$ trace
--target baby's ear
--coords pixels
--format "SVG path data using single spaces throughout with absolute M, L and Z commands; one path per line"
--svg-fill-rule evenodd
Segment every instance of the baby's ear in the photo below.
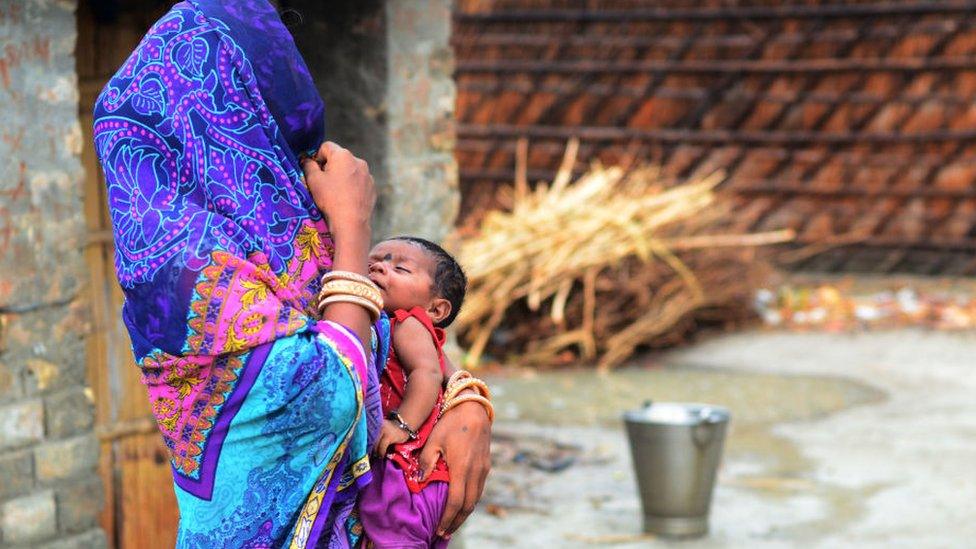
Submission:
M 452 308 L 451 302 L 446 299 L 434 297 L 432 300 L 428 308 L 427 313 L 434 325 L 436 325 L 445 319 L 451 314 Z

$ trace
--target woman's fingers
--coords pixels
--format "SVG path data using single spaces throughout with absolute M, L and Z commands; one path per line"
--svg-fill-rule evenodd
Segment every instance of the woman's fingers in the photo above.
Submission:
M 354 156 L 351 152 L 332 142 L 325 142 L 320 146 L 313 159 L 318 165 L 318 170 L 304 162 L 302 167 L 306 175 L 306 182 L 315 204 L 326 217 L 337 238 L 340 233 L 361 231 L 369 225 L 376 196 L 375 186 L 366 162 Z
M 421 454 L 421 458 L 425 460 L 423 469 L 429 474 L 442 451 L 450 473 L 447 501 L 437 528 L 438 535 L 443 536 L 450 535 L 450 528 L 454 523 L 464 503 L 466 488 L 467 471 L 469 466 L 469 460 L 464 458 L 465 451 L 457 446 L 458 441 L 462 444 L 470 441 L 455 439 L 455 445 L 451 447 L 442 446 L 447 443 L 448 434 L 455 434 L 459 431 L 449 429 L 453 417 L 446 420 L 442 416 L 442 421 L 437 424 Z M 428 447 L 438 448 L 436 455 L 428 454 Z
M 466 475 L 466 471 L 460 471 L 455 468 L 451 468 L 449 463 L 451 478 L 449 482 L 447 502 L 439 524 L 437 528 L 438 535 L 443 537 L 451 534 L 456 528 L 455 524 L 464 505 L 467 480 Z M 467 469 L 462 466 L 461 469 Z
M 472 485 L 469 478 L 465 483 L 465 491 L 462 497 L 460 506 L 451 522 L 447 527 L 445 531 L 447 537 L 451 535 L 463 524 L 474 509 L 477 500 L 473 498 L 473 492 Z
M 483 494 L 486 483 L 486 480 L 491 468 L 490 458 L 482 461 L 481 467 L 478 472 L 477 483 L 477 500 L 480 500 Z
M 451 535 L 463 524 L 474 510 L 482 495 L 487 474 L 488 468 L 484 467 L 480 462 L 468 468 L 468 473 L 464 488 L 464 495 L 461 506 L 455 517 L 451 523 L 447 528 L 447 534 Z
M 348 151 L 336 143 L 329 141 L 325 141 L 319 148 L 315 156 L 315 160 L 320 163 L 328 163 L 330 159 L 335 158 L 335 156 L 343 151 L 348 152 Z
M 466 520 L 475 507 L 484 487 L 484 479 L 490 468 L 490 424 L 484 409 L 478 403 L 463 403 L 451 409 L 449 413 L 443 415 L 434 428 L 428 441 L 428 445 L 435 444 L 441 448 L 450 473 L 447 503 L 438 526 L 438 534 L 443 535 L 450 535 Z
M 316 162 L 310 158 L 306 157 L 301 160 L 300 164 L 306 180 L 313 174 L 313 166 L 318 169 L 318 166 Z
M 441 450 L 439 446 L 431 443 L 428 438 L 428 443 L 423 447 L 419 456 L 418 460 L 421 467 L 421 476 L 420 481 L 423 482 L 429 477 L 435 466 L 437 461 L 441 455 Z

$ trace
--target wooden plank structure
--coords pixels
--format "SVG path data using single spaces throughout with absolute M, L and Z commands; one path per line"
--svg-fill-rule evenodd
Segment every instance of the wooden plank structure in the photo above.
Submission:
M 91 331 L 88 335 L 88 382 L 95 394 L 96 426 L 101 442 L 99 473 L 102 477 L 105 499 L 100 521 L 111 546 L 121 548 L 170 548 L 174 546 L 178 515 L 167 450 L 149 413 L 150 408 L 144 387 L 139 380 L 140 371 L 134 362 L 127 333 L 121 322 L 122 294 L 115 277 L 114 251 L 104 178 L 96 157 L 92 140 L 92 109 L 96 96 L 109 78 L 139 42 L 146 30 L 165 10 L 156 0 L 129 3 L 113 21 L 99 20 L 91 1 L 81 0 L 78 10 L 78 37 L 76 54 L 80 93 L 79 116 L 84 142 L 82 157 L 85 173 L 84 201 L 88 232 L 85 254 L 90 272 L 87 298 L 91 304 Z
M 494 202 L 498 185 L 512 181 L 518 139 L 529 139 L 528 173 L 530 180 L 551 180 L 568 138 L 581 138 L 579 171 L 593 158 L 612 164 L 634 156 L 662 164 L 667 178 L 677 181 L 722 169 L 729 176 L 723 186 L 739 202 L 738 229 L 794 228 L 801 244 L 824 250 L 798 265 L 810 269 L 961 275 L 976 273 L 976 0 L 835 2 L 759 2 L 596 0 L 458 0 L 454 16 L 458 130 L 457 153 L 462 185 L 462 225 L 473 224 Z

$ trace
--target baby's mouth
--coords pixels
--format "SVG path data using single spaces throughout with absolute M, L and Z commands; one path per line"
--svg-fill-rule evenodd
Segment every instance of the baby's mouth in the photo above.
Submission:
M 370 277 L 370 280 L 379 288 L 381 292 L 385 291 L 385 287 L 373 277 Z

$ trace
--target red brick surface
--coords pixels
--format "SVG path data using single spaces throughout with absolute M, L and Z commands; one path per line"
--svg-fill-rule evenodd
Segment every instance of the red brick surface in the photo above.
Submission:
M 728 175 L 725 187 L 739 203 L 737 224 L 756 229 L 794 227 L 805 244 L 859 235 L 858 243 L 831 252 L 830 260 L 810 262 L 812 268 L 879 268 L 961 273 L 976 268 L 971 256 L 976 249 L 976 5 L 957 2 L 778 3 L 665 1 L 652 3 L 617 0 L 458 0 L 452 37 L 457 65 L 458 158 L 464 204 L 460 224 L 473 224 L 493 202 L 494 189 L 513 180 L 515 143 L 522 135 L 530 140 L 529 180 L 551 177 L 569 135 L 581 137 L 579 171 L 595 158 L 610 163 L 638 151 L 639 157 L 662 164 L 665 177 L 678 181 L 722 168 Z M 885 261 L 850 259 L 864 251 Z

